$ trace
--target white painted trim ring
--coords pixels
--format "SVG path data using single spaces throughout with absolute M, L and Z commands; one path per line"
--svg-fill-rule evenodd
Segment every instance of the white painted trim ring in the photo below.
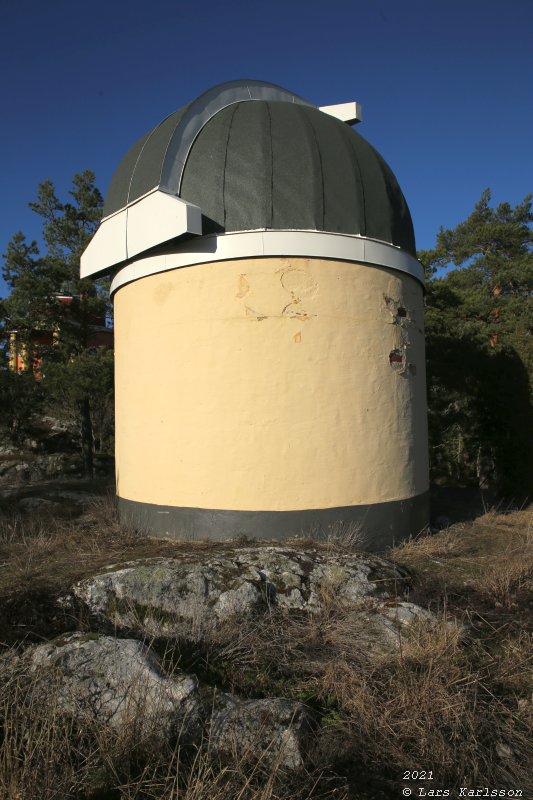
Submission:
M 111 284 L 110 291 L 111 295 L 125 284 L 157 273 L 208 262 L 259 257 L 300 257 L 323 258 L 369 264 L 386 267 L 409 274 L 424 285 L 424 275 L 422 266 L 418 260 L 405 251 L 391 244 L 359 236 L 315 231 L 281 231 L 262 230 L 203 236 L 189 240 L 181 245 L 173 245 L 152 256 L 142 257 L 119 269 Z

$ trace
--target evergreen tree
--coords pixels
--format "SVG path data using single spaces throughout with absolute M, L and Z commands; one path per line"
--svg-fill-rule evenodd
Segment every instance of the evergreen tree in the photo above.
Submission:
M 65 361 L 49 360 L 46 366 L 46 374 L 43 382 L 49 399 L 61 406 L 65 417 L 77 421 L 80 426 L 89 426 L 89 430 L 81 429 L 81 441 L 84 463 L 92 462 L 93 449 L 100 450 L 105 449 L 105 445 L 113 441 L 114 405 L 114 357 L 112 351 L 105 348 L 98 348 L 97 352 L 84 351 L 75 358 Z
M 491 208 L 491 191 L 485 190 L 470 216 L 453 230 L 439 230 L 435 250 L 419 252 L 428 280 L 426 321 L 428 356 L 429 425 L 433 477 L 497 488 L 508 494 L 522 494 L 532 489 L 531 449 L 533 438 L 531 391 L 533 387 L 533 248 L 531 195 L 513 209 L 507 202 Z
M 11 439 L 15 444 L 20 445 L 25 435 L 29 434 L 31 416 L 39 412 L 43 404 L 42 388 L 29 372 L 18 374 L 9 370 L 3 365 L 0 369 L 0 427 Z
M 40 184 L 36 201 L 29 205 L 42 219 L 42 236 L 45 247 L 42 253 L 35 241 L 28 243 L 23 233 L 16 233 L 8 245 L 4 258 L 3 277 L 12 290 L 5 302 L 4 334 L 16 330 L 18 344 L 40 363 L 39 370 L 42 377 L 42 388 L 49 398 L 75 403 L 86 476 L 92 476 L 93 434 L 92 409 L 100 400 L 103 379 L 110 392 L 112 385 L 108 359 L 92 358 L 94 381 L 88 381 L 86 364 L 91 326 L 96 318 L 104 319 L 108 308 L 106 287 L 79 277 L 80 257 L 95 231 L 102 214 L 102 196 L 96 187 L 93 173 L 88 170 L 74 176 L 69 201 L 63 203 L 58 199 L 53 183 L 49 180 Z M 54 331 L 54 341 L 44 346 L 35 344 L 35 331 Z M 58 389 L 57 377 L 61 373 L 65 382 L 62 394 Z M 68 304 L 61 300 L 62 294 L 73 298 Z M 26 367 L 32 370 L 31 357 Z M 81 359 L 84 369 L 77 368 Z M 101 375 L 95 374 L 100 367 L 103 371 Z

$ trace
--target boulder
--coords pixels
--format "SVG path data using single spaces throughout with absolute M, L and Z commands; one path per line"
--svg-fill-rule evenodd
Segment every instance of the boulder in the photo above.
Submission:
M 201 723 L 201 710 L 197 678 L 176 671 L 170 677 L 163 672 L 157 656 L 142 643 L 131 639 L 117 639 L 107 636 L 74 634 L 29 649 L 25 655 L 37 682 L 42 681 L 45 700 L 53 699 L 63 712 L 76 716 L 83 715 L 118 730 L 133 725 L 141 735 L 155 734 L 166 737 L 180 732 L 185 739 L 198 739 Z
M 42 511 L 47 512 L 51 512 L 57 509 L 58 504 L 48 499 L 40 497 L 30 496 L 28 497 L 24 497 L 19 500 L 18 505 L 21 510 L 28 513 Z
M 382 604 L 381 611 L 388 619 L 402 627 L 408 627 L 418 622 L 433 624 L 437 623 L 437 618 L 429 611 L 411 602 L 407 602 L 397 600 L 393 602 Z
M 74 587 L 74 594 L 94 616 L 122 629 L 141 630 L 145 634 L 156 636 L 184 635 L 196 641 L 214 627 L 234 616 L 246 617 L 261 609 L 275 608 L 317 613 L 332 603 L 350 608 L 358 607 L 365 598 L 386 599 L 406 589 L 406 574 L 393 564 L 378 556 L 365 553 L 356 554 L 332 553 L 322 550 L 298 550 L 283 546 L 265 546 L 251 547 L 235 546 L 224 550 L 188 552 L 177 558 L 154 558 L 130 563 L 119 568 L 109 567 L 107 571 L 81 582 Z
M 31 472 L 31 468 L 29 463 L 25 462 L 17 463 L 14 469 L 16 480 L 26 480 L 30 478 Z
M 210 752 L 223 760 L 245 762 L 260 761 L 262 766 L 268 768 L 279 766 L 292 770 L 299 770 L 304 767 L 305 755 L 308 750 L 313 727 L 313 718 L 302 703 L 290 700 L 275 698 L 252 700 L 243 700 L 233 695 L 225 694 L 219 697 L 211 718 L 209 744 Z
M 0 672 L 13 676 L 17 671 L 31 678 L 32 701 L 44 705 L 55 719 L 58 714 L 73 718 L 90 731 L 92 725 L 108 727 L 118 735 L 138 744 L 170 741 L 176 735 L 181 743 L 206 747 L 212 757 L 229 762 L 236 758 L 239 763 L 260 763 L 262 768 L 283 767 L 290 770 L 303 769 L 316 725 L 315 717 L 302 702 L 282 698 L 244 699 L 232 694 L 207 692 L 202 703 L 197 677 L 178 671 L 166 675 L 154 651 L 138 640 L 74 633 L 44 644 L 29 647 L 21 656 L 10 651 L 0 656 Z

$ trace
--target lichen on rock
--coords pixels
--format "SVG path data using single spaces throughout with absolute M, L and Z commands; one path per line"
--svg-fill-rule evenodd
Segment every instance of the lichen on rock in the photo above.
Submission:
M 313 719 L 307 708 L 300 702 L 277 698 L 244 700 L 233 695 L 225 694 L 219 697 L 211 718 L 209 744 L 212 752 L 223 760 L 255 761 L 260 760 L 264 766 L 280 766 L 292 770 L 300 770 L 304 765 L 307 748 L 313 728 Z
M 43 686 L 42 699 L 54 702 L 63 713 L 84 717 L 118 730 L 134 724 L 142 735 L 156 734 L 166 738 L 173 732 L 180 732 L 185 739 L 197 737 L 201 723 L 201 708 L 196 677 L 175 671 L 171 676 L 165 674 L 155 653 L 141 642 L 131 639 L 118 639 L 107 636 L 74 634 L 48 643 L 29 648 L 24 655 L 37 684 Z
M 390 596 L 390 587 L 394 585 L 399 593 L 406 587 L 405 574 L 393 564 L 375 555 L 334 553 L 318 549 L 304 551 L 280 546 L 242 547 L 235 546 L 222 553 L 191 552 L 176 558 L 156 558 L 131 563 L 119 569 L 114 568 L 79 583 L 74 588 L 74 594 L 94 616 L 126 629 L 141 630 L 146 634 L 157 636 L 181 635 L 186 631 L 188 638 L 199 639 L 211 628 L 233 616 L 246 617 L 261 609 L 274 608 L 318 612 L 333 600 L 351 609 L 366 598 L 385 598 Z

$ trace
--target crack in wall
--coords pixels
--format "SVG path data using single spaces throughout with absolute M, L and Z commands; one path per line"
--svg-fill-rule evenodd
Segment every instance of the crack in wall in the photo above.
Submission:
M 235 296 L 239 300 L 248 300 L 244 304 L 244 310 L 247 317 L 259 321 L 270 318 L 274 319 L 289 318 L 303 322 L 318 315 L 310 313 L 304 306 L 305 301 L 311 300 L 318 294 L 318 285 L 306 270 L 289 265 L 277 270 L 275 274 L 259 273 L 251 276 L 245 273 L 239 274 Z M 283 295 L 288 294 L 290 298 L 288 303 Z

